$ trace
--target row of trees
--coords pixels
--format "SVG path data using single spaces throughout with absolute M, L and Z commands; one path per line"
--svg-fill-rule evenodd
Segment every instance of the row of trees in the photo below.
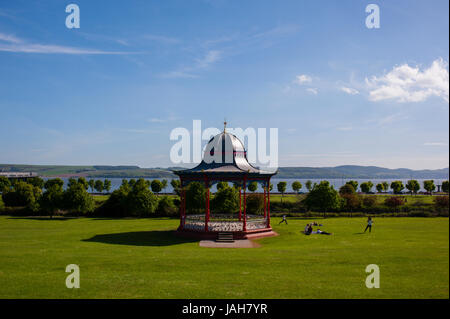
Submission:
M 84 177 L 69 179 L 66 189 L 64 189 L 64 181 L 59 178 L 46 180 L 30 179 L 26 181 L 14 181 L 13 183 L 2 181 L 1 187 L 2 193 L 0 197 L 0 209 L 4 206 L 15 207 L 25 207 L 33 211 L 39 211 L 47 213 L 52 216 L 59 210 L 85 214 L 94 212 L 95 208 L 94 197 L 87 192 L 89 188 L 94 189 L 99 192 L 104 190 L 109 191 L 111 187 L 109 180 L 93 180 L 87 181 Z M 167 186 L 167 181 L 152 180 L 151 182 L 143 179 L 133 180 L 123 180 L 119 189 L 114 191 L 98 211 L 99 214 L 114 216 L 145 216 L 158 212 L 164 215 L 170 215 L 176 213 L 176 200 L 167 196 L 162 196 L 159 200 L 150 189 L 159 192 Z
M 308 210 L 312 210 L 321 212 L 325 212 L 329 210 L 343 210 L 351 212 L 361 208 L 363 206 L 370 209 L 376 205 L 377 200 L 377 196 L 362 196 L 356 193 L 354 185 L 349 182 L 344 185 L 337 191 L 330 185 L 328 181 L 323 181 L 318 184 L 314 184 L 312 190 L 310 191 L 302 202 L 302 204 L 306 206 Z M 384 205 L 396 211 L 398 208 L 406 202 L 405 197 L 397 196 L 389 196 L 384 199 Z M 441 209 L 448 210 L 449 202 L 449 196 L 435 196 L 435 205 Z
M 417 194 L 420 189 L 420 183 L 416 180 L 408 180 L 405 186 L 402 181 L 394 181 L 389 184 L 388 182 L 381 182 L 376 185 L 376 189 L 378 193 L 387 192 L 390 188 L 396 194 L 401 194 L 405 188 L 412 194 Z M 364 182 L 360 184 L 355 180 L 351 180 L 346 183 L 352 185 L 355 191 L 357 191 L 359 185 L 361 192 L 366 193 L 371 193 L 374 185 L 371 181 Z M 432 193 L 436 190 L 436 186 L 433 180 L 423 180 L 423 187 L 428 193 Z M 279 182 L 277 185 L 277 189 L 280 193 L 284 194 L 286 192 L 287 182 Z M 301 190 L 303 185 L 298 181 L 294 181 L 291 185 L 292 189 L 297 193 Z M 313 189 L 316 184 L 309 180 L 304 183 L 309 193 Z M 442 191 L 448 193 L 449 193 L 449 180 L 442 182 Z M 252 191 L 256 191 L 256 187 L 252 187 L 250 190 L 250 184 L 248 190 Z
M 56 211 L 61 209 L 83 213 L 92 212 L 95 206 L 93 198 L 87 191 L 85 181 L 81 178 L 77 180 L 72 179 L 65 190 L 63 189 L 64 181 L 59 178 L 54 179 L 50 179 L 42 183 L 38 180 L 18 181 L 13 182 L 10 186 L 2 188 L 2 198 L 5 206 L 16 207 L 25 207 L 33 211 L 41 210 L 46 212 L 52 217 Z

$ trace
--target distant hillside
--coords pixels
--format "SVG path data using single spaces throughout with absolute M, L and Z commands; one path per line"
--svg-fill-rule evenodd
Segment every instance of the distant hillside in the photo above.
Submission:
M 366 179 L 370 178 L 375 179 L 407 179 L 411 178 L 420 179 L 448 179 L 449 173 L 449 168 L 433 170 L 414 170 L 402 168 L 398 169 L 391 169 L 373 166 L 367 166 L 345 165 L 346 166 L 328 167 L 280 167 L 276 176 L 278 178 L 292 178 L 305 179 L 309 178 L 313 179 L 324 178 L 332 179 L 345 178 Z M 141 168 L 137 166 L 64 166 L 42 165 L 26 165 L 0 164 L 0 171 L 11 172 L 26 172 L 33 171 L 44 177 L 53 177 L 57 176 L 62 177 L 76 176 L 95 177 L 124 178 L 171 178 L 175 177 L 171 170 L 183 168 L 178 167 L 166 168 Z
M 330 178 L 355 178 L 364 179 L 368 178 L 379 179 L 394 179 L 392 178 L 407 179 L 411 178 L 420 179 L 426 178 L 435 179 L 444 179 L 449 177 L 449 168 L 433 170 L 414 170 L 402 168 L 398 169 L 391 169 L 373 166 L 367 166 L 345 165 L 346 166 L 328 167 L 322 167 L 318 168 L 310 167 L 280 167 L 276 178 Z
M 48 165 L 22 165 L 0 164 L 0 171 L 9 172 L 28 172 L 30 171 L 35 172 L 44 177 L 69 177 L 74 176 L 97 177 L 122 178 L 132 178 L 130 177 L 139 178 L 141 177 L 146 178 L 170 178 L 174 176 L 169 169 L 153 168 L 141 168 L 137 166 L 70 166 Z

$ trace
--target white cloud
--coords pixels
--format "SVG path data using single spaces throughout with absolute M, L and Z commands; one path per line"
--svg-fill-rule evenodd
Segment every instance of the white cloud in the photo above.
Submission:
M 0 33 L 0 41 L 8 42 L 13 43 L 20 43 L 23 41 L 13 35 L 6 34 Z
M 341 87 L 341 90 L 346 93 L 352 95 L 360 94 L 359 93 L 359 91 L 355 89 L 347 87 Z
M 132 52 L 115 52 L 93 49 L 81 48 L 66 46 L 48 44 L 30 43 L 11 35 L 0 33 L 0 51 L 6 52 L 27 53 L 55 54 L 75 54 L 73 55 L 88 54 L 92 55 L 99 54 L 128 54 Z
M 309 76 L 305 74 L 301 74 L 303 75 L 297 75 L 295 80 L 294 81 L 296 84 L 303 85 L 303 84 L 312 82 L 312 78 Z
M 449 80 L 448 63 L 441 58 L 434 61 L 429 68 L 422 70 L 418 67 L 412 67 L 407 64 L 395 67 L 388 73 L 380 77 L 373 76 L 370 80 L 366 78 L 366 83 L 369 89 L 369 99 L 373 101 L 379 101 L 391 99 L 401 103 L 406 102 L 421 102 L 432 96 L 440 97 L 449 103 Z
M 206 69 L 221 59 L 221 51 L 215 50 L 210 50 L 201 58 L 196 59 L 194 65 L 182 68 L 162 74 L 162 78 L 196 78 L 199 76 L 195 73 L 201 70 Z
M 306 90 L 310 93 L 316 95 L 318 94 L 318 90 L 315 88 L 307 88 Z
M 206 68 L 212 64 L 220 60 L 221 56 L 221 52 L 217 50 L 211 50 L 207 52 L 203 58 L 195 60 L 197 61 L 197 67 L 200 68 Z
M 427 142 L 423 144 L 426 146 L 448 146 L 448 144 L 443 142 Z

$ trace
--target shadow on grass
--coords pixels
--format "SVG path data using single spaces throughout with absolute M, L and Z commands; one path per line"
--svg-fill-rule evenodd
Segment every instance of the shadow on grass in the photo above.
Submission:
M 181 244 L 186 243 L 196 242 L 199 240 L 184 238 L 176 236 L 175 232 L 171 230 L 166 231 L 147 231 L 131 232 L 96 235 L 88 239 L 84 239 L 81 241 L 90 242 L 94 242 L 121 245 L 144 246 L 168 246 Z

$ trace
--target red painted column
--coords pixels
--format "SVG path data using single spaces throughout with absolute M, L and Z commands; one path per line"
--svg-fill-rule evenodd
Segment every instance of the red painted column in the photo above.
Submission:
M 247 216 L 246 215 L 246 177 L 244 177 L 244 186 L 243 184 L 244 190 L 244 195 L 243 193 L 244 199 L 244 210 L 243 227 L 243 231 L 246 231 L 247 230 L 246 225 Z
M 182 225 L 183 229 L 185 225 L 186 213 L 186 192 L 184 188 L 184 186 L 182 189 L 183 203 L 182 202 L 183 208 L 183 227 Z
M 266 218 L 267 209 L 266 196 L 266 187 L 264 187 L 264 218 Z
M 267 209 L 267 228 L 270 228 L 270 178 L 268 181 L 268 190 L 267 194 L 268 198 Z
M 183 205 L 184 195 L 182 190 L 181 189 L 180 196 L 180 222 L 179 229 L 182 230 L 183 228 L 183 221 L 184 209 Z M 180 179 L 181 184 L 182 186 L 182 179 Z
M 209 207 L 209 185 L 207 177 L 205 177 L 206 196 L 206 201 L 205 206 L 206 210 L 205 215 L 205 232 L 208 232 L 209 214 L 210 214 Z
M 241 221 L 242 214 L 241 195 L 241 187 L 239 187 L 239 221 Z

